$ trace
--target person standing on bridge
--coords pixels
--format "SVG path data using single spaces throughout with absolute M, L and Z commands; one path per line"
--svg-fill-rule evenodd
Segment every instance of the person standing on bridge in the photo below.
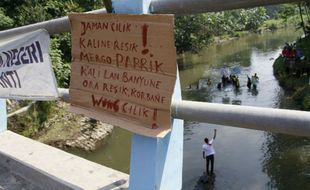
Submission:
M 212 175 L 214 174 L 213 169 L 214 171 L 214 158 L 215 150 L 213 146 L 213 141 L 214 141 L 216 137 L 216 133 L 217 131 L 218 130 L 214 129 L 214 135 L 212 139 L 210 140 L 207 138 L 204 139 L 205 142 L 202 147 L 203 158 L 206 159 L 206 170 L 207 174 L 211 174 Z M 211 161 L 211 169 L 209 173 L 209 167 Z

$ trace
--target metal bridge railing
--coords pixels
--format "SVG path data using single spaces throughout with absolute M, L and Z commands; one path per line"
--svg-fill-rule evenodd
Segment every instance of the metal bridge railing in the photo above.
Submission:
M 172 102 L 172 116 L 176 118 L 223 125 L 228 125 L 237 127 L 261 130 L 295 135 L 310 136 L 310 113 L 301 111 L 285 110 L 269 108 L 261 108 L 246 106 L 238 106 L 208 103 L 185 101 Z M 232 1 L 230 0 L 197 0 L 193 1 L 187 0 L 153 0 L 150 7 L 152 12 L 165 13 L 193 13 L 224 10 L 237 8 L 252 7 L 262 5 L 295 2 L 299 0 L 247 0 L 249 1 L 239 0 Z M 68 17 L 63 17 L 61 18 L 52 20 L 12 29 L 3 31 L 0 31 L 0 39 L 32 31 L 38 29 L 45 28 L 50 34 L 54 34 L 71 31 Z M 61 98 L 67 101 L 69 100 L 68 89 L 60 89 Z M 99 10 L 91 11 L 91 13 L 106 13 L 106 9 L 101 9 Z
M 150 11 L 154 13 L 173 14 L 190 14 L 208 12 L 220 11 L 232 9 L 242 8 L 246 8 L 258 6 L 277 4 L 283 3 L 298 2 L 302 0 L 246 0 L 248 1 L 241 0 L 201 0 L 151 0 Z M 67 15 L 65 17 L 28 25 L 7 30 L 3 31 L 0 31 L 0 39 L 33 31 L 39 29 L 46 29 L 49 33 L 51 35 L 70 31 L 70 25 L 69 20 Z M 99 9 L 92 11 L 87 13 L 107 13 L 106 9 Z
M 171 109 L 173 118 L 216 124 L 232 126 L 242 128 L 252 129 L 273 132 L 293 135 L 310 137 L 310 112 L 291 110 L 267 108 L 248 106 L 227 105 L 223 104 L 200 102 L 181 100 L 183 101 L 172 101 Z M 61 100 L 69 103 L 69 89 L 58 88 Z
M 0 39 L 9 38 L 9 37 L 18 35 L 26 33 L 40 29 L 44 29 L 48 31 L 50 35 L 62 33 L 71 31 L 70 30 L 70 22 L 68 16 L 50 20 L 37 23 L 24 26 L 6 30 L 2 31 L 0 31 Z M 100 9 L 96 10 L 88 12 L 86 13 L 106 13 L 106 9 Z
M 153 0 L 151 4 L 151 12 L 156 13 L 182 14 L 191 14 L 196 13 L 213 12 L 227 10 L 237 9 L 242 8 L 253 8 L 253 7 L 269 5 L 286 3 L 298 2 L 302 0 Z

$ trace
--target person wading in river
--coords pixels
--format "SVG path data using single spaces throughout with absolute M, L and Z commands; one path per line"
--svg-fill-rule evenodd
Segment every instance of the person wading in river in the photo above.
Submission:
M 253 87 L 254 91 L 257 87 L 257 85 L 259 81 L 259 76 L 258 78 L 257 73 L 256 73 L 252 76 L 252 80 L 251 80 Z
M 205 142 L 202 147 L 203 158 L 206 159 L 206 170 L 207 174 L 209 174 L 213 175 L 214 165 L 214 158 L 215 150 L 213 146 L 213 142 L 216 137 L 216 129 L 214 129 L 214 135 L 212 139 L 210 140 L 207 138 L 204 139 Z M 209 167 L 211 161 L 211 169 L 209 173 Z

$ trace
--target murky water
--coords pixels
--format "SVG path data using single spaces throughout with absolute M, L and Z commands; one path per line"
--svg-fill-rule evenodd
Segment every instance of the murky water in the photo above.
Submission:
M 289 189 L 310 189 L 310 139 L 272 134 L 260 131 L 235 128 L 227 126 L 220 126 L 209 124 L 193 122 L 186 122 L 185 126 L 184 145 L 183 189 Z M 197 55 L 186 55 L 181 61 L 184 69 L 180 73 L 183 91 L 183 99 L 230 104 L 279 108 L 280 103 L 283 96 L 283 92 L 273 74 L 272 64 L 279 54 L 284 43 L 294 41 L 300 33 L 290 30 L 282 30 L 272 33 L 267 33 L 263 35 L 250 35 L 242 38 L 209 48 Z M 212 138 L 215 127 L 218 132 L 214 145 L 216 150 L 215 161 L 215 179 L 213 183 L 202 184 L 198 180 L 205 170 L 205 162 L 202 158 L 201 147 L 205 137 Z M 229 85 L 219 91 L 217 87 L 223 73 L 234 74 L 238 75 L 241 87 L 237 90 L 234 86 Z M 247 75 L 252 76 L 255 72 L 259 77 L 259 82 L 257 90 L 249 90 L 247 86 Z M 210 79 L 212 84 L 207 84 Z
M 112 133 L 108 139 L 106 140 L 105 144 L 94 151 L 92 152 L 88 152 L 77 150 L 69 150 L 69 152 L 75 154 L 84 158 L 103 165 L 123 172 L 128 174 L 129 172 L 130 160 L 131 138 L 131 133 L 127 131 L 117 127 L 115 127 Z
M 183 190 L 202 189 L 298 189 L 310 189 L 310 139 L 279 135 L 258 131 L 186 121 L 185 123 L 184 146 Z M 294 41 L 301 33 L 292 30 L 280 30 L 273 33 L 266 33 L 262 35 L 255 34 L 244 37 L 237 40 L 229 41 L 219 45 L 215 45 L 195 55 L 188 54 L 178 61 L 181 66 L 180 76 L 183 93 L 183 99 L 201 101 L 231 104 L 278 108 L 283 94 L 282 90 L 273 75 L 272 64 L 274 60 L 279 54 L 284 43 Z M 127 173 L 129 172 L 130 143 L 131 134 L 121 129 L 116 129 L 104 146 L 92 153 L 88 153 L 73 151 L 78 155 L 99 163 Z M 218 129 L 218 135 L 215 142 L 216 155 L 215 160 L 215 171 L 216 175 L 214 183 L 203 184 L 197 183 L 205 168 L 205 163 L 202 158 L 201 147 L 205 137 L 212 137 L 214 128 Z M 220 91 L 217 87 L 217 83 L 221 81 L 221 75 L 226 72 L 238 75 L 241 87 L 238 91 L 232 86 L 227 86 Z M 247 75 L 251 76 L 254 72 L 258 74 L 260 83 L 257 90 L 248 90 L 246 85 Z M 208 78 L 212 83 L 208 85 Z

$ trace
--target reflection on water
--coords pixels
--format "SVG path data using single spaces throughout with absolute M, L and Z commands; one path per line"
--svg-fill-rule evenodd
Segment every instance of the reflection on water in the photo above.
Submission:
M 185 124 L 184 149 L 183 189 L 302 189 L 310 189 L 310 163 L 309 153 L 310 141 L 306 138 L 294 137 L 268 133 L 259 131 L 235 128 L 187 121 Z M 187 55 L 182 58 L 182 64 L 190 66 L 184 66 L 180 73 L 183 90 L 183 99 L 218 103 L 278 108 L 283 92 L 273 74 L 272 64 L 274 60 L 280 53 L 285 42 L 295 40 L 299 34 L 292 30 L 287 30 L 261 35 L 252 35 L 211 47 L 197 55 Z M 201 152 L 204 137 L 211 137 L 214 128 L 218 128 L 218 135 L 214 145 L 216 150 L 215 161 L 215 172 L 217 176 L 214 184 L 205 183 L 201 180 L 205 167 Z M 218 89 L 222 74 L 235 74 L 239 77 L 240 88 L 229 85 Z M 252 76 L 255 72 L 259 75 L 258 89 L 247 89 L 247 75 Z
M 310 189 L 310 139 L 284 135 L 269 134 L 265 143 L 263 147 L 265 153 L 263 163 L 263 168 L 270 178 L 269 187 L 274 188 L 286 190 L 297 189 Z
M 112 168 L 123 172 L 129 174 L 130 153 L 131 137 L 131 133 L 127 131 L 117 127 L 115 127 L 112 133 L 108 139 L 106 140 L 105 144 L 94 151 L 92 152 L 88 152 L 72 149 L 74 150 L 69 150 L 70 153 L 77 155 L 84 158 L 92 161 Z

